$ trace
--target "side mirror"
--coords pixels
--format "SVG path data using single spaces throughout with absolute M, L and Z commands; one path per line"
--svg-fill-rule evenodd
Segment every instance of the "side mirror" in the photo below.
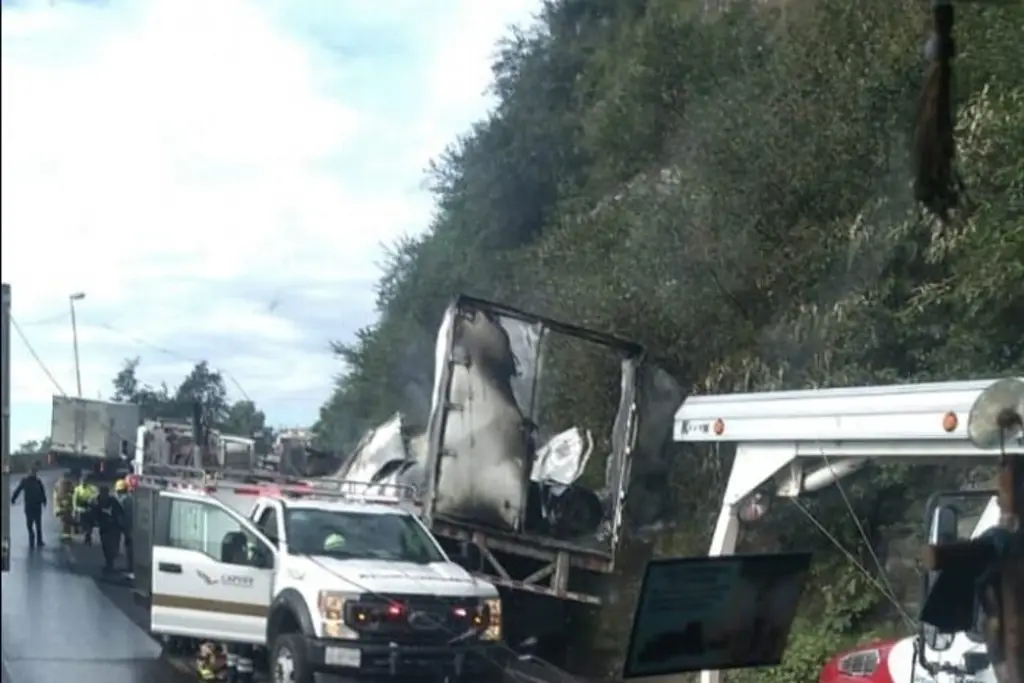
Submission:
M 258 544 L 254 551 L 252 559 L 254 567 L 264 569 L 272 569 L 274 566 L 274 558 L 272 553 L 265 548 L 262 544 Z
M 959 512 L 953 505 L 939 505 L 932 512 L 929 524 L 928 543 L 934 545 L 956 541 L 959 535 Z
M 922 624 L 921 629 L 921 638 L 928 649 L 934 652 L 943 652 L 948 650 L 952 647 L 955 635 L 941 632 L 934 627 L 928 624 Z
M 470 542 L 461 542 L 458 549 L 457 562 L 464 568 L 471 571 L 478 571 L 483 565 L 483 557 L 478 547 L 474 544 Z
M 931 512 L 928 527 L 928 543 L 934 546 L 957 541 L 959 534 L 959 511 L 953 505 L 938 505 Z M 941 632 L 933 626 L 922 623 L 920 633 L 920 640 L 929 651 L 936 652 L 943 652 L 948 650 L 952 647 L 954 640 L 954 634 Z M 938 572 L 931 571 L 923 574 L 922 579 L 922 595 L 927 595 L 928 591 L 937 578 Z M 923 650 L 920 655 L 924 658 Z
M 928 543 L 933 546 L 956 541 L 958 537 L 959 515 L 958 509 L 951 505 L 938 505 L 931 511 L 928 527 Z M 922 587 L 922 595 L 926 595 L 931 586 L 937 578 L 937 572 L 931 571 L 923 574 Z

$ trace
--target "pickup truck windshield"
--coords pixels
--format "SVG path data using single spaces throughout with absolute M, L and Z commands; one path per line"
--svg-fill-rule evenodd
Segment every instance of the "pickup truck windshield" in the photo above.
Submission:
M 433 541 L 416 521 L 408 515 L 369 513 L 302 508 L 285 510 L 285 525 L 289 552 L 297 554 L 323 555 L 345 559 L 369 559 L 410 562 L 422 564 L 446 561 Z

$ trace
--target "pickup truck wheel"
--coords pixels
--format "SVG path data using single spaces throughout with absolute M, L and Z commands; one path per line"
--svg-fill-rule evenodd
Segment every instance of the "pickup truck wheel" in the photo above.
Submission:
M 274 641 L 270 661 L 270 672 L 273 683 L 314 683 L 314 677 L 309 665 L 305 640 L 298 634 L 284 634 L 277 637 Z

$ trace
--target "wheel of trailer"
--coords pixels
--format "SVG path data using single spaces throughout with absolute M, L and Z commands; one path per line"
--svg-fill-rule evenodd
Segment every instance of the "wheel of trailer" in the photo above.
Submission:
M 314 678 L 309 666 L 305 641 L 300 634 L 281 634 L 274 641 L 270 662 L 270 671 L 273 683 L 313 683 Z

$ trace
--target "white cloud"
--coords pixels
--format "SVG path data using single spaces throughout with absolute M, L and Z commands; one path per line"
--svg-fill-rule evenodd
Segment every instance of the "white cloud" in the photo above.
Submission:
M 368 323 L 381 244 L 429 224 L 431 198 L 416 188 L 427 161 L 484 112 L 494 44 L 510 23 L 527 20 L 537 0 L 440 0 L 334 3 L 317 0 L 115 0 L 95 4 L 45 0 L 2 9 L 2 265 L 4 280 L 12 284 L 15 316 L 63 388 L 71 392 L 75 383 L 66 297 L 77 290 L 88 294 L 78 305 L 84 395 L 107 394 L 122 358 L 143 355 L 142 379 L 178 383 L 192 360 L 205 359 L 228 372 L 277 422 L 311 423 L 339 368 L 325 343 Z M 51 384 L 18 340 L 12 345 L 13 442 L 46 433 Z

